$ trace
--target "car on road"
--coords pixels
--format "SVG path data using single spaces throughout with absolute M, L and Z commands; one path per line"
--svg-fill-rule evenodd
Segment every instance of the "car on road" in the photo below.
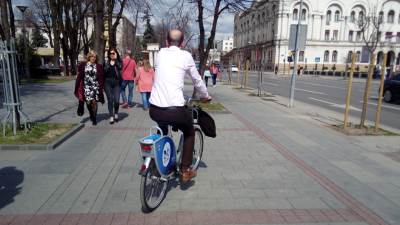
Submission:
M 390 79 L 386 80 L 385 79 L 383 93 L 383 98 L 385 102 L 392 102 L 400 100 L 400 73 Z
M 231 71 L 234 72 L 238 72 L 238 67 L 235 65 L 231 65 Z

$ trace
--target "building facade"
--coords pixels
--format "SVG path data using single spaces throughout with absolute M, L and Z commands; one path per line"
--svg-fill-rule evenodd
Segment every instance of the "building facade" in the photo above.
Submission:
M 253 69 L 260 65 L 266 70 L 289 70 L 288 57 L 291 53 L 288 44 L 291 24 L 297 24 L 300 16 L 301 24 L 307 24 L 306 46 L 304 51 L 300 51 L 298 58 L 299 65 L 310 71 L 315 70 L 319 71 L 324 70 L 343 71 L 348 67 L 351 53 L 357 53 L 356 61 L 360 70 L 366 71 L 369 59 L 368 51 L 358 24 L 376 12 L 382 22 L 378 36 L 380 43 L 376 51 L 378 64 L 382 59 L 384 53 L 388 53 L 387 66 L 394 70 L 400 63 L 400 0 L 350 0 L 346 1 L 338 0 L 303 0 L 303 6 L 300 13 L 300 0 L 279 0 L 275 1 L 265 0 L 253 1 L 252 7 L 246 11 L 235 15 L 234 26 L 234 50 L 230 60 L 234 63 L 242 64 L 248 59 Z M 370 35 L 370 31 L 366 31 L 365 36 Z M 379 5 L 375 5 L 377 1 Z
M 234 42 L 232 37 L 227 38 L 229 39 L 225 39 L 220 42 L 219 42 L 217 47 L 218 51 L 220 51 L 222 54 L 223 55 L 230 51 L 234 48 Z

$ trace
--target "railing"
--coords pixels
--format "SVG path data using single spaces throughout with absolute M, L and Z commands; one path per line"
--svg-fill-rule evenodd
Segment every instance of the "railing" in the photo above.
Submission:
M 2 120 L 3 135 L 6 136 L 6 129 L 9 124 L 12 125 L 13 135 L 16 135 L 18 129 L 20 129 L 21 118 L 24 124 L 24 129 L 27 129 L 30 122 L 28 117 L 22 110 L 22 104 L 20 100 L 19 80 L 18 76 L 16 59 L 17 57 L 17 53 L 15 47 L 15 40 L 11 39 L 10 41 L 0 41 L 0 75 L 2 76 L 4 95 L 4 101 L 3 105 L 6 107 L 7 113 Z

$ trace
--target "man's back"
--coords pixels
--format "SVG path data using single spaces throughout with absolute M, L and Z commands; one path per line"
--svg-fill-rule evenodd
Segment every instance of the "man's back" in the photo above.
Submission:
M 201 86 L 201 78 L 198 73 L 193 59 L 189 52 L 182 50 L 175 46 L 167 48 L 162 48 L 158 54 L 155 64 L 156 73 L 150 99 L 150 103 L 159 107 L 183 106 L 185 102 L 183 94 L 184 82 L 184 78 L 186 74 L 190 75 L 196 88 L 198 88 L 202 95 L 207 97 L 208 96 L 205 85 Z

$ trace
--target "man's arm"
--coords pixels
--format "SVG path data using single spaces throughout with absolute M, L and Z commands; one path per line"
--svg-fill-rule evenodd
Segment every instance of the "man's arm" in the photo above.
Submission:
M 188 56 L 187 64 L 188 68 L 188 72 L 191 78 L 195 88 L 199 93 L 200 98 L 209 98 L 209 95 L 206 87 L 196 67 L 193 59 L 191 55 L 189 53 Z

